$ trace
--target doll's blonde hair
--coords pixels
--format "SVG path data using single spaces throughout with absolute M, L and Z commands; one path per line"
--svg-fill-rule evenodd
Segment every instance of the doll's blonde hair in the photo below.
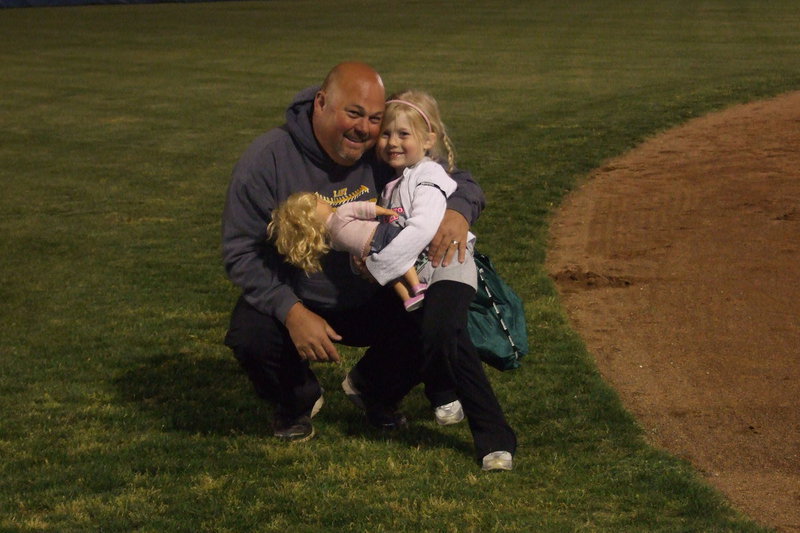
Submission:
M 433 96 L 424 91 L 413 89 L 409 89 L 391 95 L 388 99 L 383 118 L 384 123 L 389 123 L 401 114 L 407 118 L 412 126 L 416 137 L 422 142 L 426 139 L 427 133 L 432 132 L 436 134 L 435 144 L 428 151 L 429 157 L 446 165 L 448 172 L 452 172 L 455 168 L 455 150 L 441 117 L 438 103 Z
M 328 231 L 324 223 L 318 220 L 316 213 L 318 196 L 309 192 L 293 193 L 285 201 L 272 211 L 272 219 L 267 228 L 267 236 L 273 240 L 276 248 L 288 263 L 299 268 L 308 273 L 318 272 L 322 269 L 320 258 L 330 250 L 328 242 Z

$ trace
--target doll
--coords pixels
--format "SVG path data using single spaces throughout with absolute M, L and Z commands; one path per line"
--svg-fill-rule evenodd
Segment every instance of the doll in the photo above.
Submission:
M 345 251 L 358 258 L 363 258 L 382 249 L 398 231 L 387 225 L 382 226 L 390 231 L 380 231 L 381 238 L 375 238 L 381 224 L 376 218 L 380 216 L 395 216 L 396 212 L 367 201 L 350 202 L 335 209 L 314 193 L 302 192 L 293 194 L 273 211 L 267 230 L 269 238 L 274 240 L 276 248 L 288 263 L 308 273 L 321 271 L 320 258 L 330 250 Z M 392 283 L 394 290 L 403 301 L 405 309 L 410 312 L 422 306 L 427 285 L 420 282 L 416 270 L 413 266 L 403 276 Z

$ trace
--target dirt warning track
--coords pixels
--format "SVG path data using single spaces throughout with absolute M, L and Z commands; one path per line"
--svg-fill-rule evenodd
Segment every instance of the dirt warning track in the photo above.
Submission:
M 758 521 L 783 531 L 800 532 L 800 92 L 732 108 L 699 118 L 657 136 L 592 173 L 586 184 L 568 197 L 552 221 L 547 267 L 558 286 L 564 307 L 607 381 L 618 391 L 626 407 L 635 415 L 652 443 L 690 461 L 715 486 L 728 496 L 733 505 Z

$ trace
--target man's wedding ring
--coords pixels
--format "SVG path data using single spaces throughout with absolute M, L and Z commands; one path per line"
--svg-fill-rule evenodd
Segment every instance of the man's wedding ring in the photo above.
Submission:
M 450 244 L 453 245 L 457 245 L 455 246 L 459 245 L 459 241 L 455 240 L 452 240 Z

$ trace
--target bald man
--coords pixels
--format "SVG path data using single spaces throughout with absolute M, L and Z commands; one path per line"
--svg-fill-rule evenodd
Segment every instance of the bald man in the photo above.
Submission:
M 354 273 L 348 254 L 334 251 L 324 256 L 322 272 L 309 275 L 285 263 L 265 236 L 272 210 L 294 192 L 307 191 L 318 193 L 335 207 L 351 201 L 376 201 L 384 185 L 393 177 L 392 169 L 377 160 L 372 149 L 379 134 L 385 99 L 384 85 L 378 73 L 366 63 L 348 62 L 334 66 L 320 87 L 309 88 L 298 94 L 285 113 L 286 123 L 257 138 L 243 154 L 233 169 L 222 220 L 222 255 L 229 278 L 243 291 L 233 311 L 226 342 L 252 382 L 258 395 L 276 406 L 272 432 L 280 439 L 298 441 L 314 437 L 311 419 L 322 405 L 322 388 L 308 363 L 341 361 L 335 344 L 369 347 L 352 372 L 359 377 L 359 390 L 369 424 L 389 430 L 405 425 L 405 418 L 395 410 L 398 403 L 419 381 L 422 362 L 417 328 L 394 294 Z M 463 260 L 465 243 L 457 250 L 450 242 L 466 243 L 469 226 L 477 219 L 485 203 L 482 191 L 467 172 L 453 173 L 459 189 L 448 199 L 448 211 L 429 251 L 435 263 Z

